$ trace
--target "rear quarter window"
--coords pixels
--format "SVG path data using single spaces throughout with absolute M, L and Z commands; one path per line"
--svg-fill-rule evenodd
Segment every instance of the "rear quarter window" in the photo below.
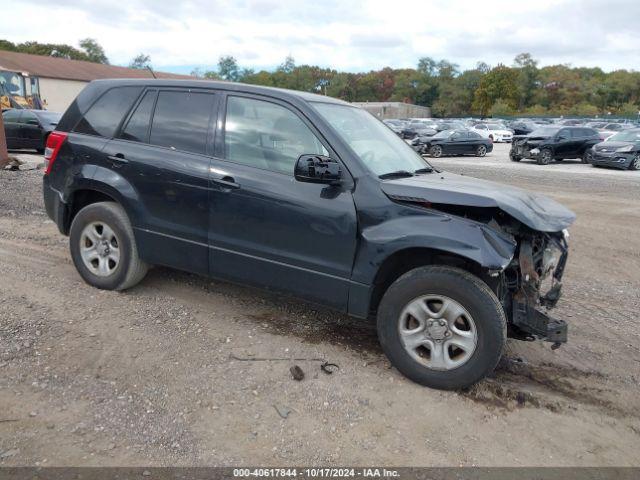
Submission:
M 134 86 L 128 86 L 113 88 L 104 93 L 89 109 L 81 119 L 73 130 L 73 132 L 109 138 L 113 137 L 122 120 L 142 91 L 142 87 Z

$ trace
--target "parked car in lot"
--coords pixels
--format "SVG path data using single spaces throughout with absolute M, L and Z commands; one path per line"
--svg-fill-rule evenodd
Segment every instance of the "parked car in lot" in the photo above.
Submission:
M 429 127 L 425 124 L 421 122 L 411 122 L 402 129 L 401 133 L 401 137 L 405 139 L 410 140 L 414 139 L 418 137 L 429 137 L 435 135 L 437 131 Z
M 180 80 L 105 80 L 91 82 L 73 102 L 48 140 L 43 188 L 46 211 L 69 240 L 72 260 L 83 280 L 100 289 L 125 290 L 141 281 L 152 263 L 285 292 L 360 318 L 376 318 L 381 347 L 397 369 L 414 381 L 435 388 L 452 389 L 470 385 L 491 372 L 501 356 L 508 332 L 513 338 L 543 338 L 556 344 L 566 341 L 567 326 L 540 309 L 556 306 L 568 250 L 566 230 L 576 218 L 573 213 L 549 198 L 503 185 L 435 170 L 385 125 L 367 112 L 342 101 L 313 94 L 233 83 Z M 553 286 L 546 292 L 542 280 L 552 278 Z
M 3 120 L 8 149 L 34 149 L 40 153 L 44 152 L 47 138 L 50 132 L 54 130 L 61 116 L 61 114 L 44 110 L 18 109 L 11 109 L 3 112 Z
M 590 153 L 589 162 L 595 166 L 611 167 L 623 169 L 636 170 L 640 170 L 640 129 L 627 129 L 613 135 L 603 142 L 595 144 Z
M 581 127 L 545 126 L 523 136 L 515 136 L 510 151 L 510 159 L 517 162 L 524 158 L 536 160 L 539 165 L 546 165 L 553 161 L 578 158 L 582 159 L 583 163 L 588 163 L 592 146 L 601 141 L 601 137 L 597 131 L 591 128 Z
M 498 143 L 505 142 L 511 142 L 513 137 L 513 132 L 502 125 L 497 123 L 477 123 L 473 128 L 474 132 L 475 131 L 484 137 L 490 139 L 494 142 Z
M 448 155 L 469 155 L 484 156 L 493 150 L 493 144 L 491 140 L 483 137 L 473 130 L 463 129 L 465 130 L 449 130 L 440 132 L 432 137 L 423 140 L 412 145 L 419 153 L 428 154 L 433 157 L 437 158 Z
M 399 120 L 390 119 L 386 119 L 382 121 L 386 125 L 393 131 L 397 134 L 400 135 L 406 123 Z
M 510 123 L 510 127 L 513 131 L 513 135 L 527 135 L 540 127 L 540 125 L 536 123 L 529 121 L 517 121 Z

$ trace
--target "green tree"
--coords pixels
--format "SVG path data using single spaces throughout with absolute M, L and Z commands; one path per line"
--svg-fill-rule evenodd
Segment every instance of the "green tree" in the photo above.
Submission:
M 138 69 L 142 69 L 151 68 L 151 60 L 150 55 L 141 53 L 134 57 L 129 64 L 129 68 Z
M 517 82 L 518 78 L 518 72 L 514 69 L 499 64 L 488 73 L 482 77 L 478 87 L 475 92 L 473 107 L 483 116 L 487 115 L 495 102 L 499 99 L 508 104 L 511 109 L 516 110 L 519 94 Z
M 514 58 L 514 66 L 518 71 L 518 79 L 519 97 L 518 106 L 520 111 L 529 105 L 537 86 L 537 79 L 538 75 L 537 62 L 529 53 L 521 53 Z
M 493 104 L 488 113 L 493 117 L 501 117 L 513 115 L 514 111 L 510 103 L 502 98 L 498 98 Z
M 617 114 L 625 117 L 640 118 L 640 105 L 635 103 L 630 102 L 626 102 L 619 107 L 617 111 Z
M 295 61 L 293 57 L 289 55 L 289 56 L 286 57 L 284 62 L 278 67 L 278 71 L 280 71 L 286 74 L 291 74 L 294 70 L 296 66 Z
M 86 54 L 91 62 L 105 64 L 109 64 L 108 59 L 102 46 L 98 44 L 96 40 L 91 38 L 85 38 L 79 42 L 80 47 Z
M 425 75 L 430 76 L 435 76 L 437 72 L 438 68 L 438 63 L 433 58 L 429 57 L 423 57 L 419 59 L 417 68 L 419 72 Z
M 220 56 L 218 63 L 218 74 L 222 79 L 235 82 L 239 80 L 240 76 L 240 72 L 238 64 L 236 59 L 232 56 Z

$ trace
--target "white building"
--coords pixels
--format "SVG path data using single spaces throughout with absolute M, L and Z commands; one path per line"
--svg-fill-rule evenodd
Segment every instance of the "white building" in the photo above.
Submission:
M 38 92 L 47 109 L 63 113 L 66 109 L 88 82 L 99 79 L 118 78 L 152 78 L 152 73 L 146 69 L 136 69 L 54 57 L 27 54 L 0 50 L 0 81 L 11 87 L 11 94 L 18 96 L 23 96 Z M 188 76 L 154 71 L 157 78 L 193 78 Z

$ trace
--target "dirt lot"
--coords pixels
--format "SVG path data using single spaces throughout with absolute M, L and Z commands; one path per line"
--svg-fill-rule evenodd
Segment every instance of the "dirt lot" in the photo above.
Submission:
M 541 166 L 507 162 L 505 145 L 484 159 L 462 158 L 441 159 L 434 163 L 446 169 L 541 191 L 566 204 L 579 215 L 570 240 L 572 251 L 565 279 L 565 295 L 555 313 L 570 322 L 570 343 L 554 352 L 544 343 L 510 342 L 504 360 L 493 377 L 466 392 L 439 392 L 414 385 L 392 369 L 378 347 L 373 326 L 266 293 L 160 268 L 153 269 L 141 285 L 125 293 L 101 292 L 84 284 L 71 265 L 66 241 L 42 212 L 40 171 L 0 172 L 0 465 L 390 465 L 640 465 L 640 337 L 637 317 L 640 310 L 640 174 L 608 171 L 577 164 Z M 297 363 L 307 375 L 302 382 L 293 381 L 288 369 Z M 330 376 L 322 372 L 319 359 L 325 359 L 341 368 Z M 300 358 L 308 360 L 244 361 L 236 358 Z

